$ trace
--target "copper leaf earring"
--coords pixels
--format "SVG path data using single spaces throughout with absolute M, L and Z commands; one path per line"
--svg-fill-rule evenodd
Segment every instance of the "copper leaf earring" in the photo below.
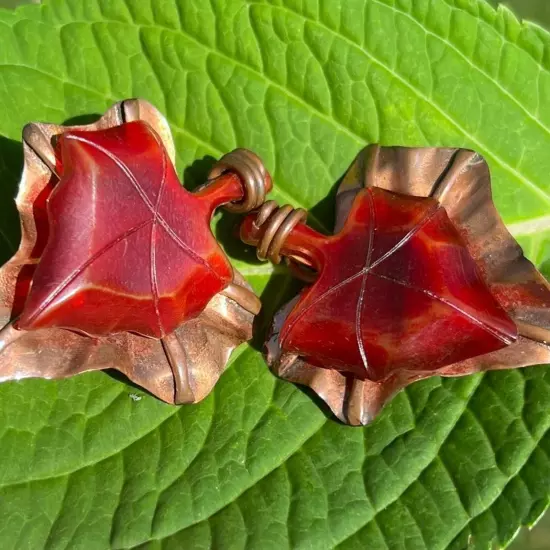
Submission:
M 370 146 L 361 152 L 344 177 L 337 194 L 335 235 L 322 235 L 305 225 L 305 211 L 268 202 L 257 213 L 249 214 L 241 226 L 241 239 L 258 247 L 258 256 L 278 263 L 284 256 L 293 274 L 307 283 L 303 291 L 276 314 L 267 346 L 267 362 L 280 377 L 309 386 L 323 398 L 340 420 L 355 425 L 368 424 L 395 392 L 412 382 L 433 375 L 456 376 L 484 370 L 509 368 L 550 362 L 550 285 L 523 255 L 522 250 L 503 224 L 492 201 L 488 166 L 478 154 L 464 149 L 411 148 Z
M 235 271 L 210 231 L 209 223 L 215 210 L 222 205 L 242 213 L 261 206 L 272 182 L 259 157 L 241 148 L 228 154 L 215 166 L 207 183 L 192 194 L 180 186 L 174 167 L 175 151 L 169 126 L 163 116 L 146 101 L 131 99 L 114 105 L 93 125 L 71 127 L 37 123 L 27 125 L 23 131 L 25 165 L 17 199 L 22 225 L 22 241 L 18 252 L 0 271 L 0 365 L 0 381 L 32 377 L 60 378 L 85 371 L 109 368 L 117 369 L 152 393 L 169 403 L 192 403 L 206 397 L 221 374 L 234 347 L 251 337 L 253 319 L 261 304 L 241 275 Z

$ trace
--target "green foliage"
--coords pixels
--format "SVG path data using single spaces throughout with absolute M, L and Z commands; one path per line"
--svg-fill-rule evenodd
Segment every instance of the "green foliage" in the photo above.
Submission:
M 517 16 L 540 24 L 546 28 L 550 25 L 550 4 L 545 0 L 486 0 L 495 6 L 502 3 L 509 7 Z
M 205 548 L 278 550 L 286 548 L 399 549 L 487 549 L 493 543 L 506 544 L 521 525 L 532 524 L 547 506 L 550 490 L 550 370 L 540 367 L 444 380 L 433 378 L 403 390 L 372 425 L 363 429 L 345 427 L 325 415 L 309 395 L 272 377 L 255 348 L 242 346 L 211 396 L 198 406 L 170 407 L 102 372 L 58 382 L 36 380 L 0 385 L 0 548 L 5 549 Z M 60 121 L 101 112 L 117 100 L 138 95 L 154 103 L 169 117 L 178 150 L 178 168 L 190 186 L 199 183 L 212 159 L 239 145 L 258 151 L 276 178 L 275 198 L 312 209 L 311 224 L 329 230 L 333 221 L 331 189 L 365 143 L 466 146 L 482 152 L 492 169 L 496 205 L 532 260 L 546 272 L 550 261 L 550 154 L 550 37 L 538 27 L 519 24 L 509 12 L 474 0 L 253 0 L 49 0 L 43 5 L 0 12 L 0 232 L 2 260 L 10 256 L 18 239 L 17 216 L 11 202 L 21 166 L 20 131 L 28 120 Z M 215 229 L 235 262 L 263 297 L 268 313 L 287 295 L 288 277 L 258 263 L 230 237 L 231 220 L 222 217 Z

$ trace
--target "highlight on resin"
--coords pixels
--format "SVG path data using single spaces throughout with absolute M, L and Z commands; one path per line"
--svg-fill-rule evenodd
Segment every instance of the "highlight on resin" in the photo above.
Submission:
M 192 194 L 180 184 L 175 168 L 175 150 L 169 126 L 163 116 L 149 103 L 134 98 L 115 105 L 93 125 L 68 127 L 37 123 L 28 124 L 23 131 L 25 166 L 16 201 L 22 221 L 22 243 L 17 253 L 0 271 L 0 380 L 37 376 L 55 378 L 95 369 L 115 368 L 163 400 L 174 403 L 195 402 L 207 395 L 222 372 L 234 347 L 251 337 L 253 319 L 261 304 L 239 273 L 235 271 L 211 231 L 210 222 L 217 207 L 224 206 L 233 211 L 247 211 L 261 206 L 272 182 L 260 159 L 252 152 L 240 148 L 227 154 L 214 166 L 207 182 Z
M 242 240 L 258 247 L 258 256 L 278 263 L 284 256 L 293 274 L 305 282 L 304 290 L 276 314 L 267 346 L 267 359 L 273 370 L 283 378 L 312 387 L 342 421 L 357 425 L 370 422 L 393 393 L 415 380 L 434 375 L 453 376 L 484 370 L 522 366 L 550 361 L 550 286 L 525 256 L 503 224 L 492 202 L 488 165 L 474 152 L 460 149 L 412 148 L 370 146 L 360 153 L 342 181 L 336 200 L 336 222 L 334 235 L 322 235 L 305 224 L 305 211 L 268 202 L 256 213 L 249 214 L 240 227 Z

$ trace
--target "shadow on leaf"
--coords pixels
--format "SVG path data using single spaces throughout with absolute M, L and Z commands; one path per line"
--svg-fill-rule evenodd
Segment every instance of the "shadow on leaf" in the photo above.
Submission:
M 239 214 L 233 214 L 221 208 L 215 215 L 215 222 L 213 230 L 215 236 L 226 252 L 232 259 L 242 261 L 254 265 L 259 265 L 262 263 L 257 259 L 254 247 L 246 247 L 240 240 L 238 233 L 238 228 L 243 216 Z M 206 182 L 210 170 L 217 160 L 213 157 L 208 155 L 204 157 L 196 160 L 184 170 L 183 179 L 183 183 L 186 189 L 193 191 Z
M 207 155 L 200 159 L 196 159 L 193 163 L 186 167 L 183 173 L 183 186 L 190 191 L 193 191 L 206 182 L 209 171 L 215 163 L 216 159 L 210 155 Z
M 101 116 L 100 114 L 84 114 L 69 118 L 63 122 L 63 126 L 81 126 L 91 124 L 96 122 Z
M 23 143 L 0 136 L 0 264 L 5 263 L 14 254 L 18 247 L 21 237 L 19 217 L 16 206 L 15 200 L 23 166 Z
M 336 217 L 336 208 L 335 210 L 337 192 L 344 175 L 342 175 L 335 183 L 325 197 L 309 210 L 308 223 L 312 227 L 326 234 L 332 234 L 332 229 L 334 228 Z M 322 220 L 322 227 L 320 227 L 316 220 Z
M 134 389 L 139 394 L 143 394 L 151 397 L 157 400 L 159 398 L 145 388 L 135 383 L 126 376 L 126 375 L 119 371 L 114 369 L 106 369 L 102 371 L 112 379 L 118 382 L 122 383 L 130 389 Z

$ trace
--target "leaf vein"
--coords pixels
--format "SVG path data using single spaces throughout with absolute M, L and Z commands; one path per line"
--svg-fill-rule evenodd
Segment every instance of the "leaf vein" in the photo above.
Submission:
M 550 194 L 520 173 L 500 156 L 490 150 L 492 149 L 485 146 L 473 135 L 466 130 L 461 124 L 434 101 L 433 97 L 428 97 L 418 89 L 394 69 L 380 60 L 370 52 L 344 36 L 337 33 L 322 22 L 314 20 L 286 6 L 271 6 L 262 7 L 290 13 L 309 21 L 318 26 L 335 35 L 345 42 L 351 47 L 371 59 L 372 62 L 390 74 L 394 79 L 398 81 L 412 92 L 421 100 L 430 105 L 445 119 L 451 124 L 472 143 L 477 147 L 484 152 L 484 156 L 492 159 L 505 170 L 546 202 L 550 204 Z M 346 133 L 351 134 L 357 139 L 362 139 L 351 130 L 346 127 Z M 313 106 L 308 104 L 310 108 L 315 109 L 319 114 L 319 116 L 325 116 Z M 342 123 L 336 123 L 341 127 L 343 127 Z M 287 89 L 287 94 L 290 93 Z

